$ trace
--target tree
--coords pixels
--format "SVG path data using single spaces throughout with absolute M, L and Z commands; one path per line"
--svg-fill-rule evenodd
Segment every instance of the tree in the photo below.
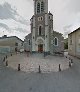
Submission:
M 64 49 L 68 49 L 68 38 L 67 38 L 65 39 L 64 40 Z

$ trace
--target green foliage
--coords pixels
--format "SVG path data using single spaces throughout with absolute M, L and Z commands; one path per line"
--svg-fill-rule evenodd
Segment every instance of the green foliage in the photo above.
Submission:
M 64 43 L 64 49 L 68 49 L 68 42 L 66 43 Z
M 68 49 L 68 38 L 67 38 L 65 39 L 64 40 L 64 49 Z

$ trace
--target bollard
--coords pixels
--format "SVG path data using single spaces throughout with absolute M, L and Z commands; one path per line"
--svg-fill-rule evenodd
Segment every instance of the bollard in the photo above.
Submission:
M 59 63 L 59 71 L 61 71 L 61 65 Z
M 71 59 L 71 67 L 73 64 L 73 59 Z
M 39 66 L 39 73 L 41 73 L 40 64 Z
M 12 57 L 12 54 L 11 55 Z
M 8 59 L 6 62 L 6 66 L 8 66 Z
M 4 56 L 3 62 L 5 62 L 5 58 Z
M 18 71 L 22 70 L 20 68 L 20 64 L 18 64 Z
M 70 56 L 69 59 L 70 60 L 71 60 Z
M 71 67 L 71 62 L 69 62 L 69 67 Z
M 71 63 L 73 63 L 73 59 L 71 59 Z
M 66 57 L 67 59 L 67 56 Z
M 6 54 L 6 58 L 7 60 L 7 56 Z

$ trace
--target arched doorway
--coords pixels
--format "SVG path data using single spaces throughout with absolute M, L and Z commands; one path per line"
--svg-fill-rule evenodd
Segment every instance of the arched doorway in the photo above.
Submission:
M 38 52 L 41 52 L 42 54 L 43 50 L 43 44 L 39 44 L 38 47 Z
M 42 39 L 37 39 L 37 49 L 39 53 L 42 53 L 44 50 L 44 43 Z

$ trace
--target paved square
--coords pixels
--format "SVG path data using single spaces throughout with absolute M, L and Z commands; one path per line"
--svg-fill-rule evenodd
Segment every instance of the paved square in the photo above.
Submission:
M 40 73 L 42 74 L 31 72 L 32 73 L 21 72 L 23 71 L 17 72 L 19 71 L 15 70 L 12 68 L 4 66 L 2 62 L 1 61 L 0 59 L 0 67 L 1 65 L 0 72 L 0 92 L 80 92 L 80 59 L 79 59 L 72 57 L 74 62 L 74 65 L 70 68 L 60 72 L 56 72 L 44 73 Z M 20 56 L 21 62 L 23 59 L 22 57 L 24 56 L 24 57 L 24 60 L 26 56 L 27 59 L 26 55 L 24 55 L 22 56 L 21 54 Z M 40 56 L 36 58 L 40 59 L 38 58 L 42 58 L 44 59 L 40 54 Z M 16 60 L 13 64 L 16 65 Z M 17 57 L 17 62 L 19 62 L 19 60 Z M 10 64 L 13 66 L 12 63 Z M 15 55 L 12 56 L 15 57 Z M 31 56 L 34 57 L 36 56 Z M 46 58 L 48 58 L 47 56 Z
M 62 71 L 68 69 L 69 67 L 69 59 L 65 58 L 66 57 L 56 56 L 50 56 L 50 55 L 45 57 L 45 59 L 43 55 L 44 54 L 35 54 L 29 55 L 29 57 L 25 54 L 16 54 L 18 55 L 13 55 L 13 56 L 8 58 L 8 62 L 9 66 L 10 67 L 14 69 L 17 69 L 18 68 L 18 64 L 20 64 L 21 68 L 21 71 L 30 72 L 38 72 L 39 65 L 40 65 L 42 73 L 55 72 L 59 71 L 59 63 L 61 65 L 61 69 Z

